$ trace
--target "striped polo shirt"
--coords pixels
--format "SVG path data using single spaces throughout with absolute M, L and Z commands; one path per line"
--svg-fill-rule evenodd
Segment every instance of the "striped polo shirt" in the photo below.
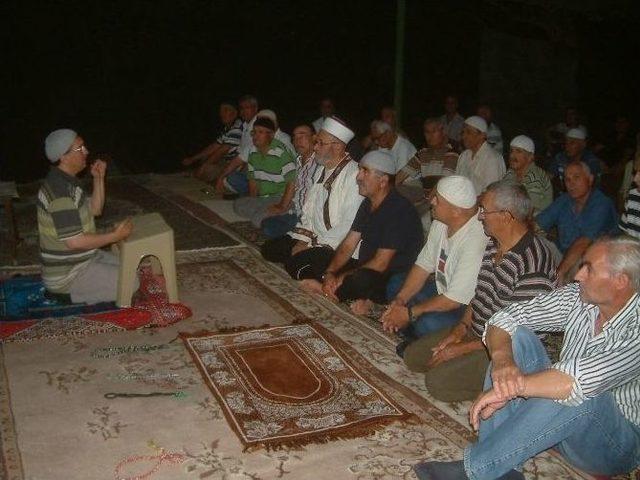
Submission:
M 479 338 L 483 335 L 486 323 L 495 313 L 513 303 L 529 300 L 542 293 L 548 292 L 554 289 L 557 283 L 556 266 L 553 256 L 547 245 L 531 232 L 527 232 L 513 248 L 504 254 L 500 262 L 495 265 L 494 260 L 497 250 L 497 243 L 494 239 L 490 240 L 486 247 L 478 277 L 475 294 L 470 304 L 472 309 L 472 330 Z
M 68 293 L 72 281 L 77 275 L 95 255 L 97 249 L 85 250 L 71 250 L 65 244 L 65 240 L 84 233 L 95 233 L 96 229 L 90 206 L 90 200 L 76 177 L 68 175 L 57 167 L 53 167 L 45 179 L 38 193 L 37 206 L 40 252 L 43 265 L 43 280 L 48 290 L 57 293 Z
M 620 229 L 629 235 L 634 237 L 640 239 L 640 192 L 636 187 L 629 192 L 625 205 L 624 211 L 620 218 L 619 227 Z
M 534 215 L 536 215 L 549 206 L 553 200 L 553 189 L 548 173 L 534 163 L 531 163 L 528 168 L 521 182 L 518 179 L 514 170 L 510 169 L 506 172 L 504 179 L 516 183 L 520 183 L 526 190 L 533 204 Z
M 248 171 L 247 175 L 249 180 L 254 180 L 257 186 L 257 196 L 273 196 L 282 195 L 286 188 L 286 184 L 296 180 L 296 164 L 293 156 L 281 141 L 274 138 L 269 146 L 268 151 L 264 154 L 259 151 L 255 151 L 250 153 L 248 161 Z
M 223 158 L 225 160 L 230 160 L 238 156 L 240 141 L 242 136 L 243 126 L 243 121 L 239 118 L 237 118 L 230 126 L 225 126 L 216 140 L 218 144 L 231 146 L 230 148 Z
M 414 156 L 410 158 L 407 164 L 403 167 L 401 171 L 411 178 L 418 178 L 421 176 L 431 175 L 446 176 L 452 175 L 456 172 L 458 155 L 449 144 L 441 148 L 427 147 L 420 149 Z

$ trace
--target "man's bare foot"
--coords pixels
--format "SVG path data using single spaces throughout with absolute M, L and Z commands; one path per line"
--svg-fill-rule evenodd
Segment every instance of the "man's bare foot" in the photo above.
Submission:
M 312 279 L 305 279 L 300 282 L 300 288 L 304 291 L 311 294 L 318 294 L 322 295 L 323 293 L 322 288 L 322 284 L 316 280 Z
M 368 299 L 358 299 L 351 303 L 350 308 L 353 313 L 359 315 L 367 315 L 370 313 L 373 306 L 373 302 Z

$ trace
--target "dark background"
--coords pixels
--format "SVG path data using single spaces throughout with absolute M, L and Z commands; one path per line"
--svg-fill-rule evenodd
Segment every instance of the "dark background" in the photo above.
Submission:
M 198 0 L 60 1 L 7 3 L 2 7 L 4 20 L 3 111 L 0 178 L 24 181 L 43 176 L 49 165 L 43 154 L 43 138 L 54 128 L 70 127 L 81 133 L 92 152 L 109 152 L 120 165 L 133 172 L 176 170 L 180 159 L 212 140 L 217 127 L 217 104 L 249 92 L 258 96 L 262 107 L 275 109 L 286 132 L 298 122 L 317 118 L 317 102 L 324 94 L 335 97 L 339 112 L 361 135 L 382 105 L 393 101 L 396 1 L 351 0 L 314 2 L 300 1 Z M 540 130 L 542 117 L 551 124 L 561 120 L 563 108 L 570 104 L 579 105 L 593 134 L 605 134 L 617 111 L 627 111 L 635 121 L 639 112 L 638 33 L 638 2 L 627 1 L 457 0 L 438 2 L 407 0 L 404 111 L 402 126 L 417 146 L 422 143 L 421 122 L 427 116 L 441 113 L 443 96 L 450 91 L 460 95 L 462 114 L 472 114 L 479 97 L 494 103 L 495 118 L 510 139 L 511 128 Z

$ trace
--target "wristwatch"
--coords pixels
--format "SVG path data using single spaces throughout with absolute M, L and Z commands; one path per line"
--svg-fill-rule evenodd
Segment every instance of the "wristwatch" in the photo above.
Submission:
M 321 277 L 321 281 L 324 282 L 329 274 L 333 275 L 336 273 L 329 271 L 325 271 L 322 275 Z

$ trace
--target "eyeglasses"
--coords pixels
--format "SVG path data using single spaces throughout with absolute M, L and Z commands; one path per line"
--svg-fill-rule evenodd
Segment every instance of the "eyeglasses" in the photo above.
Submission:
M 514 219 L 513 214 L 509 211 L 504 209 L 491 211 L 487 211 L 482 205 L 478 205 L 478 216 L 481 217 L 481 216 L 486 217 L 487 215 L 501 213 L 506 213 Z
M 85 145 L 84 144 L 74 148 L 72 148 L 68 151 L 71 152 L 81 152 L 84 154 L 88 154 L 89 152 Z
M 314 145 L 318 145 L 322 147 L 327 146 L 325 145 L 336 144 L 340 143 L 342 142 L 334 141 L 328 141 L 324 142 L 319 140 L 314 141 Z

